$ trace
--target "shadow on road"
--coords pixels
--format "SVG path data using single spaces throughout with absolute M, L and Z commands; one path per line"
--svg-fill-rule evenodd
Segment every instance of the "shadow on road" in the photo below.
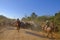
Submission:
M 31 35 L 36 36 L 42 38 L 47 38 L 46 36 L 34 33 L 33 32 L 25 31 L 26 33 Z M 50 40 L 55 40 L 55 38 L 48 38 Z
M 1 33 L 3 33 L 3 31 L 0 32 Z
M 7 30 L 17 30 L 13 27 L 8 27 Z
M 31 35 L 43 38 L 48 38 L 46 36 L 40 35 L 32 32 L 26 31 L 26 33 Z

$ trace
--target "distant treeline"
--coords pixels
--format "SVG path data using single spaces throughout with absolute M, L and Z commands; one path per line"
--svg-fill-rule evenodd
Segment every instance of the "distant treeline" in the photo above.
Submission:
M 60 30 L 60 12 L 55 13 L 55 15 L 51 16 L 46 15 L 48 16 L 44 15 L 46 16 L 39 16 L 34 12 L 29 16 L 27 16 L 27 15 L 20 20 L 26 22 L 27 22 L 31 21 L 29 22 L 34 22 L 35 24 L 33 25 L 38 27 L 36 28 L 36 27 L 32 27 L 32 29 L 35 29 L 33 28 L 38 29 L 40 30 L 40 26 L 38 25 L 40 25 L 44 22 L 46 22 L 46 20 L 53 21 L 55 25 L 55 26 L 59 27 Z M 17 20 L 15 19 L 11 19 L 6 17 L 2 15 L 0 15 L 0 27 L 5 25 L 9 25 L 13 26 L 14 25 L 13 22 Z
M 50 16 L 46 15 L 48 16 L 38 16 L 34 11 L 30 16 L 26 16 L 22 18 L 22 21 L 28 22 L 26 21 L 32 21 L 38 24 L 41 24 L 42 22 L 46 22 L 46 20 L 53 21 L 56 27 L 57 25 L 60 29 L 60 12 L 56 13 L 54 14 L 56 15 Z
M 0 26 L 11 25 L 12 25 L 12 22 L 16 19 L 11 19 L 6 17 L 2 15 L 0 15 Z

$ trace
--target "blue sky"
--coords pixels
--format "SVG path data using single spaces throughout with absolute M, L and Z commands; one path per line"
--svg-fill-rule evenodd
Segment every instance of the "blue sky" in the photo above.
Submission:
M 60 0 L 0 0 L 0 15 L 3 15 L 10 18 L 20 18 L 20 19 L 26 15 L 28 16 L 31 15 L 32 12 L 34 12 L 38 15 L 40 16 L 45 15 L 53 15 L 57 12 L 60 11 Z

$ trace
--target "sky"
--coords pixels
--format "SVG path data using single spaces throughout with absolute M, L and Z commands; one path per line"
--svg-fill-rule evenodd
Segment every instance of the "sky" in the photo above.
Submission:
M 55 13 L 60 11 L 60 0 L 0 0 L 0 15 L 3 15 L 10 18 L 20 18 L 20 19 L 26 16 L 30 16 L 34 11 L 38 16 L 47 15 L 54 15 Z

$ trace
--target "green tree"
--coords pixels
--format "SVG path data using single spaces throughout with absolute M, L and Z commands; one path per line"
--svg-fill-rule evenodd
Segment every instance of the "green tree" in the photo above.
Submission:
M 55 18 L 53 19 L 55 19 L 55 23 L 58 25 L 60 25 L 60 12 L 59 12 L 55 14 Z
M 30 17 L 33 19 L 37 18 L 37 14 L 36 16 L 35 12 L 33 12 Z

